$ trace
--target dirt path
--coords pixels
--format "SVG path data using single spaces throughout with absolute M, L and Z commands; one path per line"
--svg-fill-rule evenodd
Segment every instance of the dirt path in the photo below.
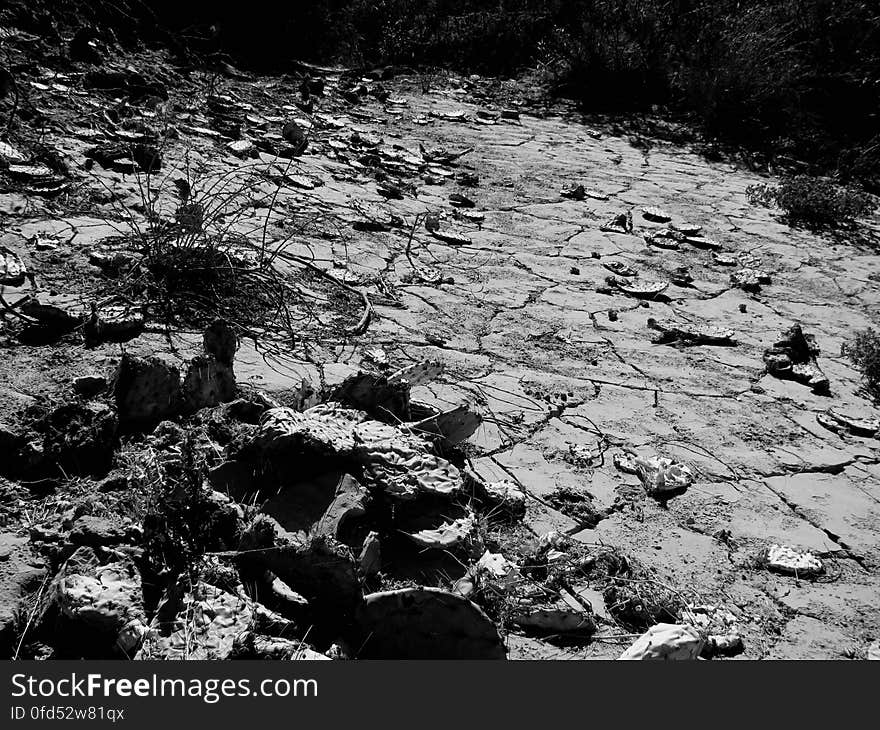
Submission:
M 489 480 L 513 479 L 531 495 L 525 523 L 536 535 L 557 529 L 586 544 L 610 544 L 654 567 L 661 578 L 737 615 L 748 658 L 839 658 L 877 639 L 880 614 L 880 441 L 830 432 L 815 417 L 831 406 L 876 419 L 878 413 L 859 391 L 859 376 L 839 353 L 843 342 L 878 319 L 880 256 L 784 225 L 773 212 L 748 205 L 745 188 L 761 179 L 725 163 L 710 163 L 688 151 L 655 141 L 633 145 L 627 138 L 592 131 L 561 114 L 477 124 L 478 106 L 451 83 L 427 95 L 406 79 L 386 82 L 393 104 L 370 100 L 354 109 L 336 107 L 294 167 L 317 186 L 309 191 L 286 185 L 277 199 L 280 215 L 320 214 L 330 222 L 299 237 L 291 249 L 373 295 L 375 315 L 362 336 L 322 342 L 308 363 L 296 346 L 267 360 L 246 340 L 235 365 L 238 379 L 279 395 L 302 379 L 337 381 L 360 365 L 365 353 L 380 348 L 394 367 L 431 357 L 448 368 L 441 382 L 415 389 L 412 397 L 433 406 L 472 402 L 485 417 L 468 450 L 475 469 Z M 12 192 L 0 195 L 5 245 L 16 244 L 34 268 L 41 300 L 88 299 L 76 281 L 94 247 L 118 228 L 119 206 L 94 198 L 78 212 L 47 216 L 45 204 Z M 353 131 L 418 156 L 420 145 L 472 151 L 459 160 L 453 174 L 473 172 L 478 186 L 430 185 L 416 177 L 401 199 L 385 201 L 368 175 L 329 143 L 348 140 Z M 73 375 L 111 368 L 120 354 L 117 346 L 67 350 L 22 345 L 4 349 L 4 392 L 19 399 L 64 393 Z M 832 395 L 816 395 L 805 385 L 766 375 L 761 355 L 795 322 L 816 337 Z M 688 464 L 696 479 L 686 491 L 662 502 L 647 496 L 638 477 L 615 469 L 611 456 L 629 447 L 646 456 L 664 455 Z M 180 119 L 180 138 L 170 143 L 164 179 L 187 152 L 213 174 L 272 159 L 243 163 L 223 150 L 224 142 L 187 130 L 201 125 Z M 683 241 L 676 250 L 648 246 L 644 234 L 664 227 L 641 216 L 644 206 L 656 206 L 720 244 L 730 263 Z M 811 551 L 825 561 L 826 574 L 814 581 L 772 574 L 757 558 L 773 542 Z M 629 639 L 561 649 L 539 639 L 510 635 L 511 658 L 616 656 Z M 656 344 L 648 318 L 688 327 L 715 326 L 733 330 L 735 346 Z M 659 298 L 637 300 L 605 283 L 615 262 L 632 267 L 642 280 L 681 281 L 684 266 L 693 280 L 686 286 L 671 284 Z M 272 119 L 292 113 L 266 79 L 229 83 L 228 88 L 255 104 L 253 114 Z M 96 197 L 107 188 L 136 210 L 140 194 L 134 177 L 97 169 L 77 174 Z M 406 227 L 388 232 L 354 231 L 349 220 L 356 202 L 385 206 L 405 219 Z M 188 357 L 199 338 L 181 331 L 168 338 L 154 331 L 126 344 L 127 351 Z M 588 496 L 602 518 L 592 528 L 550 506 L 560 487 Z M 78 163 L 89 143 L 81 121 L 70 115 L 46 140 Z M 442 242 L 418 225 L 410 241 L 408 229 L 422 212 L 446 212 L 442 228 L 459 230 L 470 240 L 459 245 Z M 732 285 L 729 274 L 746 266 L 768 272 L 771 282 L 750 293 Z M 454 191 L 473 199 L 483 223 L 454 218 L 448 197 Z M 436 267 L 447 281 L 436 286 L 409 282 L 412 264 Z M 608 218 L 632 209 L 633 233 L 601 232 Z M 572 182 L 608 198 L 564 199 L 558 192 Z M 76 90 L 64 102 L 66 109 L 88 108 L 96 97 Z M 38 233 L 54 234 L 55 250 L 38 252 L 27 240 Z M 394 307 L 377 295 L 377 275 L 400 303 Z M 465 122 L 441 117 L 463 110 Z

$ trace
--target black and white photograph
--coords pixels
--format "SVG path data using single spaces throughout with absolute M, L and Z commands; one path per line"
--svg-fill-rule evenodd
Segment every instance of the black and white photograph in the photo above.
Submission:
M 0 654 L 10 670 L 115 659 L 113 672 L 148 662 L 210 661 L 221 679 L 234 660 L 268 660 L 297 672 L 295 660 L 699 661 L 880 659 L 880 4 L 861 0 L 316 0 L 312 2 L 172 0 L 0 0 Z M 54 704 L 17 673 L 12 694 Z M 12 719 L 48 719 L 53 709 L 10 709 Z M 114 705 L 93 701 L 86 719 L 106 722 Z

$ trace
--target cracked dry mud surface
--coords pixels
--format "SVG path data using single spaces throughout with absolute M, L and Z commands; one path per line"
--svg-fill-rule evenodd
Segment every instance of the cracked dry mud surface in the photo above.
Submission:
M 537 535 L 557 529 L 586 544 L 609 543 L 649 565 L 666 581 L 736 613 L 749 658 L 839 658 L 877 638 L 880 606 L 880 441 L 829 432 L 815 421 L 830 406 L 878 416 L 860 390 L 859 375 L 840 354 L 840 344 L 878 319 L 880 255 L 787 226 L 774 212 L 749 205 L 744 190 L 761 179 L 728 163 L 709 162 L 686 149 L 655 141 L 640 147 L 606 129 L 598 140 L 564 108 L 489 125 L 432 118 L 424 125 L 412 120 L 430 113 L 464 110 L 470 119 L 490 102 L 475 104 L 448 79 L 427 95 L 411 77 L 385 83 L 406 106 L 373 101 L 333 112 L 344 126 L 316 129 L 311 146 L 293 167 L 321 184 L 308 192 L 285 186 L 278 197 L 280 211 L 311 210 L 326 219 L 325 235 L 295 239 L 292 250 L 357 283 L 384 277 L 399 297 L 400 307 L 374 299 L 375 316 L 363 335 L 321 342 L 311 349 L 311 363 L 297 345 L 265 355 L 260 345 L 244 340 L 236 365 L 237 379 L 280 397 L 303 379 L 336 381 L 359 368 L 365 352 L 381 346 L 394 367 L 428 358 L 441 360 L 448 369 L 440 382 L 414 389 L 414 399 L 448 408 L 468 400 L 485 416 L 467 449 L 475 470 L 489 480 L 512 479 L 530 496 L 525 525 Z M 5 242 L 18 244 L 34 270 L 41 301 L 88 300 L 88 255 L 98 242 L 117 235 L 119 207 L 99 200 L 50 215 L 44 202 L 16 193 L 0 194 Z M 418 145 L 473 149 L 457 166 L 479 175 L 478 187 L 417 184 L 402 200 L 384 201 L 370 178 L 333 155 L 327 141 L 356 130 L 417 153 Z M 2 399 L 8 403 L 37 396 L 62 397 L 74 375 L 111 369 L 121 353 L 117 345 L 72 349 L 18 345 L 3 349 Z M 456 247 L 435 239 L 420 226 L 412 236 L 412 260 L 438 269 L 453 282 L 434 286 L 406 283 L 408 228 L 386 232 L 355 231 L 346 219 L 356 201 L 386 205 L 410 224 L 422 212 L 443 211 L 472 241 Z M 677 220 L 696 223 L 731 256 L 750 254 L 773 279 L 756 294 L 730 286 L 731 267 L 717 263 L 710 252 L 682 243 L 678 251 L 650 247 L 642 234 L 661 227 L 642 218 L 641 207 L 658 205 Z M 831 382 L 830 397 L 765 373 L 761 354 L 795 321 L 823 348 L 818 360 Z M 692 486 L 663 504 L 647 496 L 637 477 L 616 470 L 610 456 L 625 446 L 687 463 L 696 477 Z M 650 280 L 667 280 L 676 267 L 690 267 L 691 286 L 669 286 L 662 301 L 641 301 L 604 289 L 608 262 L 623 262 Z M 157 178 L 170 177 L 187 149 L 215 174 L 272 160 L 240 161 L 226 152 L 223 142 L 181 129 Z M 57 102 L 64 112 L 45 140 L 78 164 L 89 144 L 75 110 L 92 111 L 97 97 L 78 91 Z M 735 347 L 653 345 L 648 318 L 692 325 L 714 325 L 734 331 Z M 773 542 L 811 551 L 826 561 L 826 575 L 813 581 L 771 574 L 754 559 Z M 616 657 L 628 641 L 603 640 L 582 647 L 562 648 L 536 638 L 508 635 L 510 658 Z M 198 351 L 198 333 L 149 331 L 124 346 L 127 352 L 185 358 Z M 79 175 L 85 191 L 113 190 L 129 206 L 140 200 L 136 178 L 95 168 Z M 552 494 L 561 487 L 588 494 L 604 517 L 591 528 L 553 508 Z M 264 79 L 228 82 L 228 90 L 262 100 L 261 114 L 283 114 L 284 99 Z M 467 195 L 486 216 L 482 225 L 453 220 L 448 197 L 454 191 Z M 634 234 L 600 232 L 605 220 L 632 208 Z M 571 182 L 606 194 L 609 200 L 561 198 L 558 191 Z M 26 240 L 38 233 L 54 233 L 59 246 L 49 253 L 27 248 Z

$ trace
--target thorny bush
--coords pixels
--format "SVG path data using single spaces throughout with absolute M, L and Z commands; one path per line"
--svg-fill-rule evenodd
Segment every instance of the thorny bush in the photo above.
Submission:
M 853 340 L 843 344 L 842 349 L 842 354 L 847 357 L 861 372 L 866 388 L 875 401 L 880 401 L 880 335 L 872 328 L 856 332 Z
M 843 186 L 824 178 L 817 178 L 806 175 L 799 175 L 784 180 L 778 185 L 755 185 L 747 187 L 747 194 L 752 204 L 770 206 L 774 204 L 784 211 L 790 221 L 812 227 L 839 227 L 852 224 L 856 219 L 871 215 L 878 205 L 871 195 L 856 185 Z

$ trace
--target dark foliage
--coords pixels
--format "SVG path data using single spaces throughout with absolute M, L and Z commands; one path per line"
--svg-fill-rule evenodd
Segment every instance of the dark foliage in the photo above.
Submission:
M 255 64 L 283 64 L 293 58 L 322 61 L 333 59 L 362 64 L 427 64 L 495 74 L 514 74 L 526 68 L 543 68 L 559 92 L 580 99 L 587 111 L 645 111 L 656 105 L 690 116 L 712 137 L 805 161 L 822 170 L 836 170 L 844 180 L 857 179 L 876 187 L 880 181 L 880 11 L 875 3 L 857 0 L 317 0 L 308 4 L 252 3 L 244 14 L 238 4 L 226 9 L 213 2 L 174 3 L 151 0 L 160 18 L 186 26 L 194 38 L 198 27 L 205 42 Z
M 91 24 L 110 28 L 120 42 L 162 39 L 179 50 L 181 59 L 226 55 L 245 66 L 283 68 L 295 59 L 321 62 L 338 61 L 362 65 L 421 64 L 504 75 L 539 67 L 559 92 L 579 99 L 587 111 L 631 112 L 659 106 L 694 120 L 708 136 L 774 156 L 794 158 L 818 171 L 835 172 L 843 181 L 858 180 L 876 192 L 880 185 L 880 6 L 870 0 L 313 0 L 307 3 L 253 2 L 246 4 L 199 0 L 183 3 L 166 0 L 96 0 L 81 17 Z M 21 22 L 40 34 L 52 34 L 64 19 L 74 20 L 83 0 L 62 0 L 49 4 L 11 0 Z

